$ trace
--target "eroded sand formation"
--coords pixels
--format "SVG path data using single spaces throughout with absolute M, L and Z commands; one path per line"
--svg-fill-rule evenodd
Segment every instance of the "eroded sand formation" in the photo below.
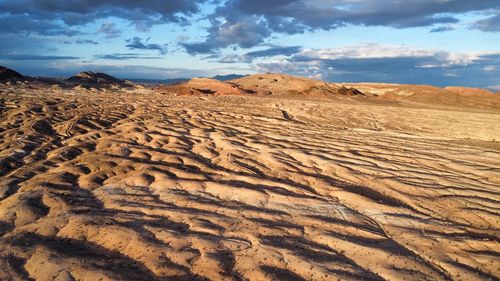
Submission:
M 114 93 L 66 89 L 4 86 L 0 90 L 0 280 L 370 280 L 498 280 L 500 276 L 500 207 L 500 110 L 493 105 L 488 108 L 438 107 L 359 97 L 337 97 L 327 100 L 311 100 L 248 96 L 196 96 L 178 97 L 147 91 Z

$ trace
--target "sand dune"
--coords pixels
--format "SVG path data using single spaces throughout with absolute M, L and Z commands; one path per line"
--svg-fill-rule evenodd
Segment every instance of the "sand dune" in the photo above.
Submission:
M 240 95 L 245 94 L 239 88 L 234 85 L 228 83 L 213 79 L 207 78 L 193 78 L 192 80 L 171 85 L 161 85 L 153 88 L 153 91 L 169 95 Z
M 472 88 L 468 87 L 464 87 L 448 86 L 450 87 L 445 87 L 446 90 L 462 95 L 467 96 L 486 96 L 494 94 L 490 91 L 484 89 Z
M 500 110 L 496 109 L 443 109 L 409 106 L 338 96 L 330 100 L 308 100 L 250 96 L 175 96 L 146 91 L 114 93 L 54 88 L 2 87 L 0 98 L 0 280 L 383 280 L 498 280 L 500 276 L 499 222 L 500 182 Z
M 228 81 L 228 82 L 238 86 L 243 90 L 248 93 L 260 95 L 271 95 L 277 97 L 296 97 L 319 98 L 328 98 L 336 95 L 341 87 L 321 81 L 300 77 L 292 76 L 284 74 L 277 74 L 270 73 L 266 74 L 259 74 L 246 76 L 241 78 Z
M 364 93 L 372 94 L 383 100 L 388 100 L 431 105 L 432 106 L 450 106 L 470 108 L 470 107 L 481 108 L 500 108 L 500 96 L 493 94 L 489 91 L 483 89 L 462 87 L 450 87 L 442 88 L 434 86 L 426 85 L 386 84 L 388 83 L 342 83 L 341 85 L 348 87 L 352 87 L 359 90 Z

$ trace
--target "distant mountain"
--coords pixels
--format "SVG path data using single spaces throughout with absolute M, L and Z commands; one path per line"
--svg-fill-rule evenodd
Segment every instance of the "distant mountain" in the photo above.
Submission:
M 132 82 L 124 80 L 119 79 L 107 74 L 98 72 L 86 71 L 78 74 L 69 78 L 65 79 L 66 84 L 69 86 L 78 86 L 94 88 L 124 87 L 133 87 L 135 86 Z
M 98 72 L 86 71 L 77 74 L 68 78 L 35 77 L 25 76 L 11 69 L 1 66 L 0 67 L 0 82 L 15 82 L 20 81 L 34 83 L 40 86 L 44 85 L 49 86 L 56 85 L 65 88 L 72 88 L 80 86 L 86 88 L 99 88 L 97 89 L 106 88 L 132 88 L 137 86 L 130 81 L 122 80 L 107 74 Z
M 15 71 L 11 69 L 4 67 L 0 66 L 0 82 L 9 82 L 20 81 L 25 80 L 26 77 Z
M 225 81 L 237 79 L 242 78 L 248 75 L 228 74 L 230 75 L 217 75 L 211 78 L 213 79 L 221 81 Z

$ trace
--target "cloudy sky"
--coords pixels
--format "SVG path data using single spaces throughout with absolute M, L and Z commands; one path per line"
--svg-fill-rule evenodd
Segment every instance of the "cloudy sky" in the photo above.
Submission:
M 29 75 L 66 76 L 84 70 L 103 71 L 122 78 L 141 78 L 162 79 L 236 73 L 281 72 L 332 81 L 418 83 L 441 85 L 461 85 L 492 88 L 500 91 L 500 0 L 142 0 L 0 0 L 0 64 Z

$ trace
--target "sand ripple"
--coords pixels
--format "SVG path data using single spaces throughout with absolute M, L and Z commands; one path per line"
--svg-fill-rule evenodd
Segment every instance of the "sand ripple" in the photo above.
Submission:
M 2 93 L 0 100 L 0 280 L 259 280 L 499 280 L 500 260 L 500 148 L 493 139 L 500 140 L 500 115 L 498 111 L 469 112 L 366 104 L 347 99 L 332 101 L 281 100 L 268 98 L 218 97 L 206 99 L 153 95 L 29 92 Z

